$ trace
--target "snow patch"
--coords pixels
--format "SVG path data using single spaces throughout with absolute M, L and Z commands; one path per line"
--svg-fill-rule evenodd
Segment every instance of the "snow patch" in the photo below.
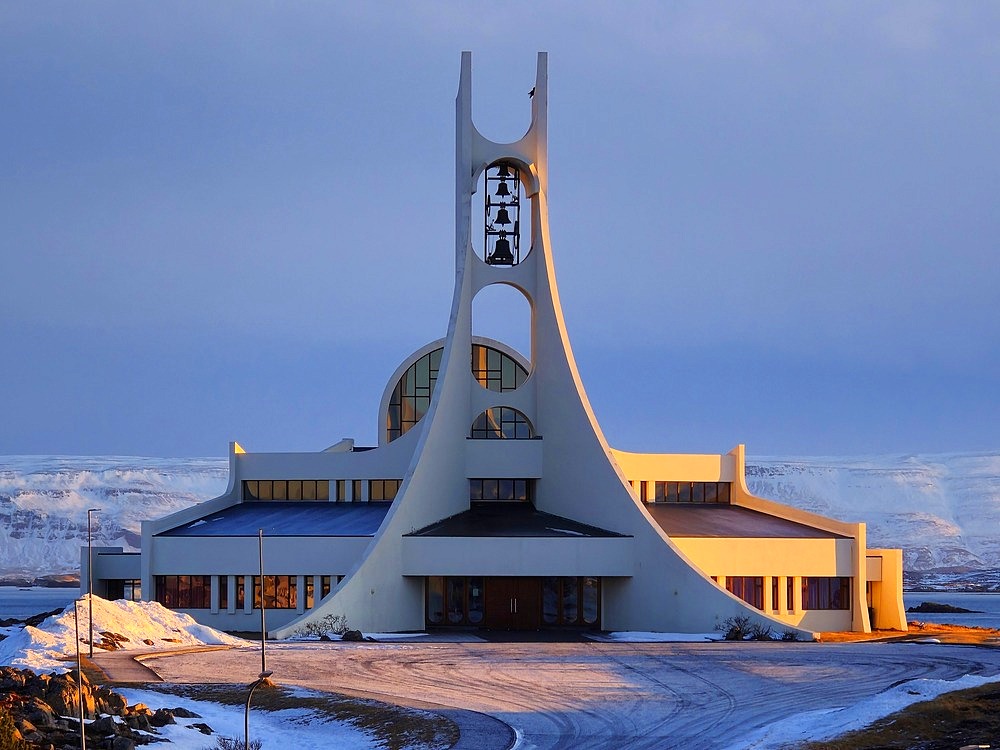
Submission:
M 247 641 L 197 623 L 188 615 L 170 610 L 155 602 L 110 601 L 94 596 L 93 604 L 95 644 L 100 642 L 100 632 L 110 632 L 125 638 L 121 650 L 166 650 L 181 646 L 222 645 L 245 646 Z M 0 664 L 29 668 L 37 672 L 62 672 L 75 667 L 76 641 L 76 626 L 74 620 L 74 605 L 70 604 L 61 614 L 48 617 L 37 627 L 27 626 L 0 642 Z M 78 612 L 80 639 L 85 642 L 89 635 L 88 607 L 85 599 L 79 601 Z M 143 640 L 152 640 L 152 646 Z

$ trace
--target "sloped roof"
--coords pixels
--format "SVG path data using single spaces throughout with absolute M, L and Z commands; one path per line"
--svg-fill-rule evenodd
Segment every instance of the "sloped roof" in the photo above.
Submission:
M 692 503 L 654 503 L 645 505 L 647 510 L 662 529 L 672 537 L 762 538 L 847 538 L 840 535 L 786 519 L 742 507 L 726 504 Z
M 412 533 L 407 536 L 444 537 L 611 537 L 621 537 L 625 535 L 536 510 L 529 502 L 483 502 L 473 504 L 469 510 L 450 517 Z
M 348 503 L 313 501 L 253 501 L 239 504 L 161 533 L 156 536 L 223 537 L 257 536 L 259 529 L 263 529 L 265 536 L 343 537 L 374 536 L 389 510 L 391 503 L 385 502 Z

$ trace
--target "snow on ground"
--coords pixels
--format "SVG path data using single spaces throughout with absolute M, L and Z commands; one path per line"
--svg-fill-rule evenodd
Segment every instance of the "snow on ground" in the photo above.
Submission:
M 172 611 L 155 602 L 108 601 L 95 596 L 93 602 L 95 644 L 100 642 L 100 632 L 110 632 L 128 639 L 121 643 L 122 650 L 158 650 L 197 645 L 247 645 L 246 641 L 197 623 L 188 615 Z M 67 660 L 76 658 L 76 627 L 74 621 L 74 606 L 70 605 L 62 613 L 45 619 L 38 627 L 26 626 L 0 642 L 0 664 L 29 668 L 37 672 L 62 672 L 76 666 Z M 88 605 L 84 598 L 78 605 L 80 638 L 84 640 L 89 636 Z M 152 645 L 144 643 L 151 639 Z
M 331 747 L 340 750 L 369 750 L 380 745 L 374 737 L 348 723 L 328 720 L 312 711 L 297 710 L 266 711 L 250 708 L 250 740 L 261 740 L 263 750 L 282 748 L 294 748 L 298 750 L 326 750 Z M 202 718 L 188 719 L 177 718 L 177 724 L 158 728 L 158 734 L 171 742 L 170 750 L 202 750 L 216 746 L 216 736 L 234 737 L 242 741 L 244 734 L 244 707 L 225 705 L 166 694 L 156 691 L 133 689 L 118 690 L 131 704 L 142 703 L 152 707 L 184 708 L 197 714 Z M 203 722 L 214 730 L 214 735 L 208 737 L 190 725 Z
M 784 720 L 767 725 L 739 743 L 730 746 L 728 750 L 754 750 L 779 747 L 794 747 L 810 741 L 828 740 L 854 730 L 862 729 L 876 721 L 916 703 L 931 700 L 944 693 L 977 687 L 990 682 L 995 682 L 997 678 L 967 675 L 956 680 L 922 679 L 911 680 L 850 706 L 837 709 L 811 711 L 793 715 Z
M 718 631 L 711 633 L 681 633 L 638 631 L 616 631 L 603 634 L 587 634 L 588 638 L 605 642 L 640 643 L 698 643 L 710 641 L 718 641 L 722 639 L 722 634 Z

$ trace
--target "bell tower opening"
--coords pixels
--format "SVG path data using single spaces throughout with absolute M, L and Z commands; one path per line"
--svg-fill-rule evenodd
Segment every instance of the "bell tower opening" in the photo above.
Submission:
M 483 200 L 483 260 L 490 266 L 514 266 L 522 261 L 521 241 L 522 237 L 521 215 L 520 211 L 523 191 L 519 167 L 511 161 L 500 161 L 485 169 L 482 188 Z

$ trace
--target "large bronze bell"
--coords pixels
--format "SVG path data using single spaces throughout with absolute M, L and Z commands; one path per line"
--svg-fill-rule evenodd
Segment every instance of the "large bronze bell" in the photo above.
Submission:
M 493 253 L 487 259 L 487 263 L 493 265 L 513 265 L 514 258 L 511 252 L 509 241 L 506 238 L 502 237 L 497 240 Z
M 511 224 L 510 218 L 506 208 L 500 208 L 497 213 L 496 217 L 493 224 L 502 226 Z
M 501 163 L 499 166 L 499 170 L 497 176 L 503 178 L 507 178 L 511 176 L 507 163 Z
M 506 181 L 504 181 L 499 183 L 496 192 L 496 196 L 501 197 L 505 197 L 511 195 L 511 194 Z

